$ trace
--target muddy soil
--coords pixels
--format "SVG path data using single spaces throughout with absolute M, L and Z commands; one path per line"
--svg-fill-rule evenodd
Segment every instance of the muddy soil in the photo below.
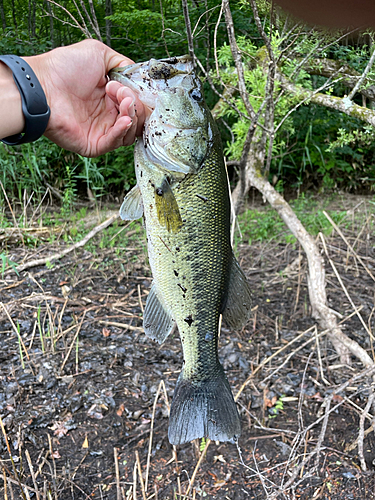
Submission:
M 152 282 L 144 248 L 135 246 L 122 255 L 115 249 L 79 250 L 51 266 L 41 266 L 19 274 L 6 274 L 0 282 L 0 373 L 0 477 L 0 499 L 116 500 L 145 499 L 206 498 L 238 500 L 243 499 L 375 499 L 375 443 L 371 425 L 374 409 L 363 412 L 371 392 L 371 380 L 358 359 L 353 358 L 350 366 L 343 365 L 324 334 L 312 319 L 306 285 L 306 262 L 297 245 L 269 242 L 238 245 L 237 249 L 241 265 L 251 284 L 254 293 L 252 318 L 241 332 L 229 331 L 223 324 L 219 353 L 234 394 L 238 394 L 238 406 L 242 421 L 242 434 L 237 446 L 232 444 L 196 442 L 173 448 L 167 438 L 168 410 L 182 362 L 180 341 L 177 333 L 160 346 L 146 338 L 142 329 L 142 311 Z M 345 228 L 345 235 L 366 266 L 366 270 L 337 233 L 327 239 L 327 248 L 350 298 L 364 319 L 365 325 L 373 332 L 374 282 L 370 274 L 375 273 L 374 233 L 370 224 L 361 228 Z M 331 267 L 327 263 L 327 289 L 330 306 L 341 315 L 343 331 L 373 354 L 372 339 L 359 318 Z M 362 471 L 357 442 L 361 417 L 364 430 L 363 455 L 367 471 Z M 30 249 L 20 247 L 12 251 L 18 261 L 33 258 Z M 46 245 L 37 250 L 39 257 L 57 249 Z M 339 393 L 336 388 L 348 381 L 347 386 Z

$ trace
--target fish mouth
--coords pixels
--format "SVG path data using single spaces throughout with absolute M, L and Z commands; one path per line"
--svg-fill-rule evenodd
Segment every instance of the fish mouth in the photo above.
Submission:
M 143 104 L 147 106 L 151 111 L 155 108 L 154 103 L 157 93 L 169 86 L 168 81 L 174 79 L 173 86 L 178 86 L 181 80 L 193 72 L 192 58 L 188 55 L 183 56 L 167 58 L 158 60 L 154 59 L 144 62 L 132 64 L 124 67 L 113 68 L 109 73 L 109 78 L 119 82 L 132 90 L 136 94 Z
M 188 55 L 184 55 L 182 56 L 156 60 L 155 58 L 145 62 L 136 63 L 122 67 L 113 68 L 109 73 L 109 77 L 112 78 L 120 75 L 126 78 L 131 78 L 131 76 L 143 69 L 149 73 L 149 77 L 155 79 L 168 79 L 179 74 L 190 74 L 192 70 L 190 67 L 186 69 L 186 66 L 192 66 L 192 58 Z

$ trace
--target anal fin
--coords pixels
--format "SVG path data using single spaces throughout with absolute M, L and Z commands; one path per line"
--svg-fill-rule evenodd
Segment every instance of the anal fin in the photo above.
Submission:
M 147 299 L 144 311 L 143 324 L 144 330 L 147 336 L 161 344 L 164 342 L 175 326 L 175 322 L 172 317 L 159 293 L 158 295 L 156 284 L 153 283 Z
M 230 272 L 227 296 L 223 313 L 223 318 L 229 327 L 233 329 L 241 329 L 247 322 L 251 314 L 251 290 L 248 282 L 234 255 L 232 253 L 232 260 L 230 266 Z

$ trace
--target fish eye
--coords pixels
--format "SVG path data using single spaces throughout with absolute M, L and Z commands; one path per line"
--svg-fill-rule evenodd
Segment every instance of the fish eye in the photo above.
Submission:
M 193 89 L 190 94 L 192 98 L 193 99 L 198 102 L 202 101 L 203 99 L 202 93 L 197 89 Z

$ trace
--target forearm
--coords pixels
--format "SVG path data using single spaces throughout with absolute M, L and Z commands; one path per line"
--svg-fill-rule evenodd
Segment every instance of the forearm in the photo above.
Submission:
M 25 124 L 22 109 L 22 105 L 20 93 L 13 79 L 12 71 L 4 64 L 0 61 L 0 138 L 4 138 L 22 132 Z

